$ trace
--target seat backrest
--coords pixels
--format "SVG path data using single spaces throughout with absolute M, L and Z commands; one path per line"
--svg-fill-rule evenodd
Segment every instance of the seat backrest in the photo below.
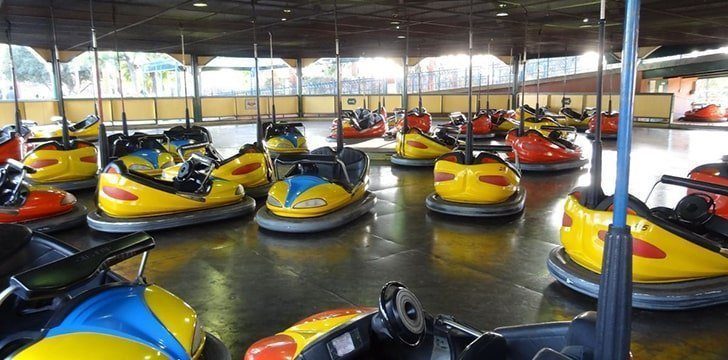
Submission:
M 71 132 L 72 131 L 77 131 L 85 129 L 93 125 L 99 121 L 99 117 L 98 117 L 94 115 L 89 115 L 83 120 L 78 122 L 70 127 Z
M 447 161 L 456 163 L 461 164 L 465 164 L 465 154 L 461 151 L 454 151 L 456 152 L 452 152 L 441 155 L 437 160 L 438 161 Z

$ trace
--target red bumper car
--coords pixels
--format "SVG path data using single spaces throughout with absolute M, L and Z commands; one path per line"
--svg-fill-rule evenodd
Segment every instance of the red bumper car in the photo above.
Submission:
M 728 120 L 725 113 L 724 113 L 719 105 L 715 104 L 710 104 L 706 105 L 702 104 L 694 104 L 692 109 L 686 112 L 682 120 L 686 121 L 703 122 L 723 122 Z
M 373 138 L 382 137 L 387 130 L 386 117 L 377 112 L 372 111 L 364 108 L 359 108 L 353 111 L 349 110 L 343 111 L 342 121 L 343 131 L 343 138 Z M 334 119 L 333 121 L 329 138 L 335 139 L 337 135 L 337 119 Z
M 27 185 L 23 180 L 26 172 L 35 171 L 12 158 L 8 163 L 0 167 L 0 223 L 18 223 L 40 232 L 51 232 L 69 228 L 85 222 L 87 209 L 78 203 L 75 197 L 70 193 L 50 187 Z
M 602 121 L 602 126 L 601 130 L 602 132 L 601 139 L 616 139 L 617 137 L 619 117 L 619 113 L 615 112 L 603 112 L 601 117 Z M 593 139 L 596 131 L 596 114 L 591 117 L 588 125 L 588 129 L 586 132 L 588 138 Z
M 472 121 L 473 131 L 473 139 L 485 139 L 492 138 L 495 136 L 493 123 L 491 121 L 491 117 L 489 111 L 485 110 L 480 110 L 474 116 Z M 450 121 L 442 126 L 444 126 L 449 128 L 458 129 L 458 138 L 464 139 L 467 135 L 467 116 L 460 112 L 450 113 Z
M 701 165 L 692 170 L 689 174 L 689 178 L 693 180 L 697 180 L 725 186 L 728 186 L 728 163 L 724 162 L 722 163 L 714 163 Z M 715 214 L 728 219 L 728 197 L 722 195 L 712 194 L 708 194 L 715 201 Z
M 519 135 L 518 129 L 512 129 L 506 136 L 506 143 L 513 148 L 513 152 L 509 152 L 509 160 L 513 162 L 518 161 L 521 169 L 525 171 L 557 171 L 581 168 L 589 161 L 583 157 L 581 148 L 573 143 L 569 141 L 562 139 L 557 136 L 547 137 L 536 130 L 528 130 Z

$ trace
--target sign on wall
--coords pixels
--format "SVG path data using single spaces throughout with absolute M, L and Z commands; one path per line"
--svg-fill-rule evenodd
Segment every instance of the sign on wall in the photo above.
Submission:
M 257 108 L 256 99 L 254 98 L 246 98 L 245 101 L 245 109 L 248 110 L 254 110 Z
M 350 105 L 355 105 L 356 103 L 356 98 L 347 98 L 347 104 Z

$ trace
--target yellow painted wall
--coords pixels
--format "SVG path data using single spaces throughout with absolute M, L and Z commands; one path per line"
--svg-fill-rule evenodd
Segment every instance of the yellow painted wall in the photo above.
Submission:
M 236 114 L 240 116 L 253 116 L 257 114 L 257 110 L 255 102 L 256 101 L 255 97 L 239 97 L 235 98 Z M 260 112 L 263 116 L 269 114 L 269 101 L 267 97 L 260 97 Z M 278 114 L 278 98 L 276 98 L 276 108 Z M 204 104 L 203 107 L 204 110 Z
M 596 95 L 585 95 L 585 107 L 596 107 Z M 618 111 L 619 105 L 619 96 L 612 95 L 612 99 L 613 111 Z M 602 98 L 602 107 L 604 111 L 607 111 L 608 109 L 609 96 L 605 94 Z M 640 101 L 649 100 L 642 98 L 645 96 L 637 94 L 635 98 L 635 103 Z
M 511 95 L 503 94 L 491 94 L 489 98 L 490 108 L 495 109 L 504 109 L 508 107 L 508 100 Z M 481 108 L 486 109 L 486 95 L 482 93 L 480 98 L 481 104 Z M 477 96 L 476 99 L 477 102 Z
M 571 99 L 571 103 L 569 107 L 577 111 L 581 111 L 584 106 L 585 94 L 565 94 L 566 97 Z M 561 109 L 562 105 L 562 99 L 564 96 L 563 94 L 550 94 L 549 97 L 548 106 L 551 111 L 557 112 Z
M 536 94 L 534 94 L 526 93 L 525 98 L 525 104 L 527 104 L 533 107 L 536 107 Z M 539 106 L 545 106 L 548 104 L 549 100 L 549 95 L 547 94 L 539 94 L 538 98 L 538 102 Z
M 645 94 L 639 95 L 636 95 L 634 107 L 634 117 L 659 118 L 670 118 L 672 111 L 671 107 L 672 103 L 672 94 Z
M 156 107 L 158 119 L 179 119 L 185 117 L 185 104 L 184 99 L 180 98 L 161 98 L 156 100 Z M 192 106 L 192 100 L 188 98 L 188 104 L 191 118 L 193 109 Z
M 468 95 L 442 95 L 442 113 L 461 112 L 468 112 Z M 477 97 L 472 95 L 472 103 L 471 110 L 476 112 L 477 101 Z M 481 97 L 481 101 L 483 100 Z
M 15 107 L 14 102 L 0 102 L 0 127 L 8 124 L 13 124 L 15 121 Z M 22 104 L 18 104 L 21 111 L 21 116 L 24 110 Z
M 333 96 L 303 96 L 303 109 L 304 113 L 309 114 L 330 114 L 335 112 L 334 99 L 336 98 Z
M 298 96 L 277 96 L 275 101 L 276 105 L 276 114 L 298 114 Z
M 89 115 L 94 113 L 94 100 L 80 99 L 68 99 L 64 101 L 66 114 L 66 118 L 72 123 L 74 123 L 84 119 Z
M 29 102 L 24 102 L 22 108 L 24 108 L 24 119 L 35 121 L 39 124 L 49 124 L 51 117 L 58 114 L 58 105 L 56 101 L 27 101 Z
M 236 112 L 236 105 L 235 98 L 229 97 L 212 97 L 208 98 L 201 98 L 202 106 L 202 114 L 203 118 L 210 117 L 220 117 L 235 116 Z
M 155 108 L 154 99 L 144 98 L 146 99 L 125 99 L 124 104 L 125 111 L 127 116 L 127 120 L 149 120 L 155 118 Z M 122 103 L 120 99 L 110 100 L 112 109 L 112 119 L 120 122 L 122 118 Z
M 357 108 L 363 107 L 364 104 L 364 100 L 365 96 L 347 95 L 343 95 L 341 96 L 342 108 L 344 110 L 353 110 Z M 355 100 L 355 104 L 349 104 L 348 101 L 349 99 L 353 99 Z M 335 98 L 334 96 L 334 100 L 335 102 Z M 367 104 L 368 106 L 371 104 Z
M 430 113 L 441 113 L 443 105 L 442 102 L 442 97 L 439 95 L 422 95 L 422 99 L 423 107 Z M 408 108 L 411 109 L 417 107 L 419 99 L 418 95 L 408 95 Z

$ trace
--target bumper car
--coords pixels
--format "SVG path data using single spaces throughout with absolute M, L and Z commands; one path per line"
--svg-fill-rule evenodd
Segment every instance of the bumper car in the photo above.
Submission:
M 458 140 L 448 134 L 448 129 L 439 126 L 433 137 L 417 128 L 409 128 L 405 131 L 398 131 L 396 137 L 395 152 L 390 159 L 393 164 L 405 166 L 433 166 L 438 157 L 451 152 L 458 147 Z
M 564 107 L 558 112 L 563 116 L 561 119 L 560 124 L 567 126 L 573 126 L 578 129 L 585 130 L 590 126 L 588 124 L 595 111 L 594 108 L 586 108 L 580 113 L 569 107 Z
M 496 217 L 512 215 L 519 213 L 523 210 L 525 202 L 525 190 L 520 185 L 520 171 L 497 155 L 495 151 L 503 151 L 510 152 L 511 148 L 507 146 L 490 146 L 482 148 L 479 155 L 473 158 L 472 163 L 466 163 L 465 153 L 459 151 L 446 154 L 442 156 L 436 161 L 434 169 L 434 183 L 435 191 L 426 198 L 426 207 L 433 211 L 445 214 L 473 217 Z
M 222 342 L 205 330 L 195 311 L 186 303 L 163 288 L 146 282 L 143 273 L 148 253 L 154 246 L 154 240 L 145 233 L 132 234 L 80 252 L 56 239 L 23 226 L 6 224 L 0 226 L 3 237 L 4 248 L 0 255 L 3 265 L 0 276 L 6 287 L 0 294 L 0 357 L 11 360 L 36 359 L 106 359 L 110 360 L 133 359 L 230 359 L 230 354 Z M 143 255 L 137 278 L 129 281 L 108 268 L 136 255 Z
M 26 142 L 29 132 L 27 128 L 21 126 L 21 129 L 26 130 L 19 133 L 15 130 L 15 125 L 7 125 L 0 130 L 0 164 L 7 162 L 8 159 L 12 159 L 20 161 L 23 159 L 23 154 L 27 151 L 29 151 L 33 149 L 26 147 L 27 142 Z
M 558 138 L 572 142 L 576 139 L 577 133 L 576 127 L 570 126 L 564 126 L 562 125 L 552 118 L 548 117 L 542 117 L 538 118 L 534 117 L 527 117 L 524 123 L 524 129 L 527 130 L 531 129 L 539 132 L 547 137 L 554 138 Z
M 685 121 L 702 122 L 724 122 L 728 120 L 725 113 L 722 111 L 720 106 L 715 104 L 710 104 L 706 105 L 702 104 L 695 104 L 691 110 L 687 111 L 681 119 L 681 120 Z
M 528 130 L 519 135 L 519 129 L 513 129 L 506 136 L 506 143 L 513 148 L 513 152 L 509 153 L 509 161 L 513 162 L 518 161 L 519 168 L 524 171 L 559 171 L 564 170 L 577 169 L 587 164 L 588 160 L 583 157 L 581 148 L 577 145 L 560 137 L 555 130 L 550 136 L 544 136 L 541 132 L 534 130 Z
M 95 115 L 88 115 L 86 118 L 76 123 L 69 123 L 68 126 L 69 135 L 75 138 L 87 140 L 96 140 L 98 137 L 98 131 L 100 123 L 100 119 Z M 62 136 L 62 127 L 61 125 L 62 119 L 56 119 L 54 124 L 31 127 L 31 138 L 56 138 Z
M 225 159 L 210 143 L 199 143 L 182 147 L 178 149 L 180 153 L 186 153 L 195 151 L 195 149 L 202 149 L 202 155 L 216 161 L 217 165 L 212 172 L 212 176 L 216 178 L 228 180 L 234 182 L 243 186 L 246 194 L 254 198 L 266 197 L 272 183 L 272 167 L 269 156 L 255 144 L 247 144 L 240 148 L 237 154 Z M 163 169 L 161 177 L 163 180 L 172 181 L 177 175 L 183 165 L 179 164 Z
M 493 131 L 494 126 L 491 120 L 490 115 L 488 110 L 479 110 L 472 121 L 473 131 L 473 138 L 477 140 L 488 139 L 495 137 L 495 133 Z M 464 139 L 466 135 L 467 122 L 466 115 L 460 112 L 456 112 L 449 115 L 450 121 L 443 125 L 446 127 L 458 129 L 458 139 Z
M 95 187 L 97 181 L 96 176 L 98 168 L 97 159 L 97 149 L 92 143 L 80 140 L 70 140 L 67 146 L 57 141 L 52 141 L 41 144 L 25 156 L 22 163 L 36 171 L 27 174 L 26 180 L 33 185 L 45 185 L 68 191 Z
M 690 179 L 700 181 L 716 184 L 724 186 L 728 186 L 728 163 L 724 162 L 722 163 L 717 163 L 701 165 L 692 170 L 688 175 Z M 715 202 L 715 214 L 724 218 L 728 218 L 728 197 L 722 195 L 709 193 L 709 196 L 713 198 Z M 689 189 L 687 193 L 693 193 L 694 191 Z
M 104 125 L 101 125 L 99 133 L 99 155 L 101 159 L 101 164 L 105 165 L 112 161 L 118 160 L 122 162 L 127 169 L 153 176 L 159 176 L 164 169 L 175 165 L 175 156 L 167 151 L 164 144 L 168 143 L 168 138 L 163 135 L 150 135 L 143 133 L 135 133 L 131 135 L 127 135 L 120 133 L 107 137 Z
M 343 111 L 343 139 L 351 138 L 355 139 L 360 138 L 375 138 L 382 137 L 385 133 L 387 129 L 386 122 L 386 112 L 384 116 L 377 112 L 364 108 L 360 108 L 353 111 L 347 110 Z M 334 119 L 328 139 L 335 139 L 337 135 L 337 119 Z
M 78 203 L 73 195 L 64 191 L 48 187 L 27 185 L 23 180 L 27 171 L 32 173 L 34 170 L 13 159 L 0 168 L 0 224 L 16 223 L 25 225 L 33 230 L 44 232 L 51 232 L 70 228 L 85 222 L 86 208 Z
M 659 207 L 650 209 L 645 203 L 633 197 L 629 198 L 627 222 L 633 234 L 633 307 L 655 310 L 682 310 L 709 306 L 728 302 L 728 219 L 715 215 L 715 200 L 706 193 L 728 195 L 728 187 L 682 178 L 664 175 L 660 183 L 682 186 L 700 192 L 687 195 L 678 202 L 675 208 Z M 561 231 L 561 241 L 563 245 L 552 250 L 547 263 L 549 271 L 559 282 L 576 291 L 594 297 L 598 296 L 604 239 L 612 218 L 613 197 L 605 195 L 595 207 L 584 206 L 582 189 L 578 189 L 567 198 Z
M 425 108 L 419 107 L 406 112 L 408 128 L 416 128 L 425 133 L 429 133 L 432 125 L 432 118 Z M 399 133 L 404 126 L 404 116 L 405 112 L 402 110 L 400 111 L 395 111 L 394 117 L 395 121 L 395 125 L 390 127 L 391 132 Z
M 518 127 L 518 123 L 516 121 L 517 116 L 515 110 L 501 110 L 496 111 L 492 113 L 490 118 L 493 126 L 493 130 L 496 135 L 504 135 L 513 129 Z
M 211 174 L 216 164 L 214 160 L 194 154 L 183 165 L 173 180 L 169 182 L 127 169 L 123 162 L 118 160 L 110 163 L 99 176 L 97 191 L 97 200 L 98 210 L 88 213 L 87 222 L 92 229 L 105 232 L 131 232 L 163 229 L 215 221 L 240 216 L 253 211 L 255 207 L 255 200 L 245 195 L 242 186 L 233 182 L 212 177 Z
M 209 132 L 206 128 L 198 126 L 176 126 L 163 132 L 163 135 L 169 140 L 165 145 L 166 151 L 174 155 L 178 154 L 178 148 L 187 145 L 206 142 L 210 143 L 212 142 L 212 138 Z M 179 162 L 183 159 L 175 157 L 175 161 Z
M 273 154 L 303 154 L 308 152 L 305 134 L 298 129 L 304 127 L 302 123 L 277 122 L 264 124 L 264 146 L 267 151 Z
M 246 352 L 244 360 L 325 359 L 440 359 L 477 360 L 482 359 L 507 360 L 589 359 L 593 358 L 596 345 L 596 312 L 583 313 L 569 322 L 556 322 L 503 327 L 488 331 L 481 331 L 448 315 L 433 315 L 425 312 L 419 298 L 402 284 L 390 281 L 381 291 L 378 308 L 363 307 L 332 310 L 313 315 L 302 320 L 282 332 L 255 342 Z
M 619 118 L 619 114 L 616 112 L 603 112 L 601 117 L 602 121 L 602 130 L 601 139 L 616 139 L 617 137 Z M 590 139 L 594 139 L 594 134 L 596 130 L 596 115 L 592 115 L 589 121 L 588 125 L 588 129 L 586 132 L 587 137 Z
M 314 150 L 309 154 L 276 159 L 276 162 L 292 166 L 285 178 L 271 185 L 266 204 L 257 213 L 255 219 L 259 226 L 266 229 L 280 232 L 303 233 L 317 232 L 339 227 L 356 219 L 369 212 L 376 203 L 376 196 L 368 190 L 369 182 L 369 158 L 363 151 L 349 148 L 344 148 L 338 153 L 328 146 Z

